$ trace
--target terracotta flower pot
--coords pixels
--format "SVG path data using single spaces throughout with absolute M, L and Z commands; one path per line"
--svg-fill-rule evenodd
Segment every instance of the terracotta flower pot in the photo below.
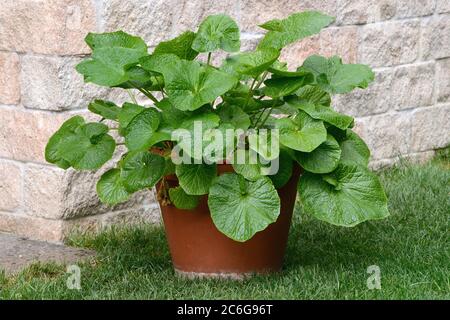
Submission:
M 216 229 L 211 218 L 207 203 L 207 195 L 201 197 L 199 206 L 193 210 L 184 210 L 178 209 L 172 205 L 161 205 L 161 210 L 173 264 L 176 272 L 189 277 L 206 277 L 241 278 L 251 274 L 276 272 L 281 270 L 283 262 L 291 220 L 297 192 L 297 184 L 300 173 L 300 168 L 296 167 L 290 181 L 278 191 L 281 201 L 281 211 L 278 220 L 246 242 L 237 242 L 227 237 Z M 233 171 L 232 165 L 218 165 L 219 174 Z M 178 185 L 175 175 L 166 179 L 171 187 Z

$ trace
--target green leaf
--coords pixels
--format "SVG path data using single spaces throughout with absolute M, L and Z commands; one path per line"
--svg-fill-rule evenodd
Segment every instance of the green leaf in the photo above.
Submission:
M 118 169 L 111 169 L 104 173 L 98 182 L 96 187 L 97 193 L 99 197 L 102 202 L 110 205 L 114 205 L 125 201 L 129 199 L 131 194 L 126 190 L 123 184 L 123 180 L 121 179 L 120 170 Z
M 174 140 L 178 142 L 177 146 L 178 146 L 189 156 L 194 159 L 201 160 L 203 156 L 202 150 L 205 144 L 203 140 L 204 135 L 207 130 L 218 127 L 220 122 L 219 116 L 211 112 L 207 113 L 201 113 L 197 115 L 193 115 L 188 118 L 182 123 L 178 129 L 181 129 L 173 132 Z M 198 139 L 196 134 L 201 134 L 202 139 Z M 196 124 L 199 132 L 195 134 Z
M 172 40 L 161 42 L 157 45 L 153 53 L 154 54 L 173 54 L 177 56 L 182 59 L 188 60 L 192 60 L 196 58 L 199 53 L 191 48 L 196 34 L 191 31 L 186 31 Z
M 271 48 L 265 48 L 267 49 L 262 49 L 251 52 L 245 52 L 230 56 L 225 60 L 223 68 L 229 68 L 240 74 L 249 75 L 253 77 L 256 77 L 264 71 L 271 65 L 276 61 L 280 54 L 279 50 Z
M 327 26 L 334 21 L 333 17 L 321 13 L 317 11 L 304 11 L 306 12 L 297 13 L 290 15 L 288 18 L 280 20 L 272 20 L 263 24 L 264 28 L 269 29 L 269 30 L 259 44 L 257 48 L 265 48 L 270 47 L 280 49 L 289 44 L 317 33 L 323 28 Z
M 199 52 L 211 52 L 220 48 L 228 52 L 232 52 L 239 51 L 240 47 L 240 35 L 239 28 L 234 20 L 229 16 L 222 14 L 208 16 L 200 25 L 197 34 L 191 48 Z
M 121 108 L 120 108 L 115 104 L 113 102 L 101 100 L 95 100 L 89 104 L 88 109 L 90 111 L 94 113 L 99 115 L 105 119 L 116 120 L 118 119 L 118 115 L 121 111 Z
M 217 111 L 218 114 L 222 123 L 227 123 L 233 125 L 234 128 L 239 129 L 247 130 L 251 124 L 248 114 L 244 112 L 241 108 L 235 105 L 231 105 L 226 103 L 220 106 Z
M 168 98 L 165 98 L 156 103 L 156 106 L 162 111 L 161 116 L 161 120 L 163 124 L 167 127 L 173 128 L 175 129 L 181 126 L 184 121 L 192 116 L 191 112 L 184 111 L 178 110 L 180 109 L 175 108 Z
M 283 145 L 292 149 L 304 152 L 311 152 L 326 140 L 327 133 L 323 122 L 312 118 L 304 112 L 300 112 L 294 119 L 286 118 L 277 119 L 275 122 L 275 126 L 279 129 L 280 141 Z
M 209 164 L 213 163 L 217 163 L 226 159 L 231 155 L 235 148 L 236 134 L 235 127 L 228 123 L 222 123 L 216 128 L 212 128 L 205 131 L 203 135 L 203 161 Z
M 268 96 L 274 98 L 278 98 L 289 95 L 293 93 L 302 86 L 310 82 L 310 78 L 305 76 L 300 77 L 292 77 L 272 78 L 265 81 L 264 84 L 267 86 L 263 88 L 263 93 Z
M 166 90 L 170 100 L 175 107 L 183 111 L 190 110 L 196 110 L 205 104 L 213 102 L 219 96 L 231 89 L 236 83 L 237 79 L 224 72 L 211 68 L 201 67 L 199 63 L 195 61 L 180 61 L 175 70 L 163 74 L 166 82 Z
M 296 154 L 296 159 L 304 169 L 310 172 L 315 173 L 328 173 L 334 170 L 337 166 L 339 162 L 341 155 L 341 150 L 338 143 L 334 137 L 328 134 L 327 140 L 314 150 L 310 153 L 298 152 Z
M 339 164 L 335 171 L 328 175 L 327 180 L 323 179 L 323 176 L 310 173 L 305 173 L 299 181 L 299 189 L 301 200 L 306 210 L 317 218 L 335 225 L 350 227 L 358 224 L 364 221 L 374 219 L 381 219 L 389 216 L 387 205 L 387 200 L 382 187 L 376 175 L 366 169 L 356 165 Z M 334 181 L 335 186 L 327 181 Z
M 130 122 L 126 128 L 125 141 L 126 146 L 130 151 L 137 150 L 141 150 L 149 148 L 152 144 L 152 136 L 156 131 L 159 125 L 160 121 L 160 113 L 156 109 L 152 108 L 147 108 L 134 117 Z
M 174 70 L 178 69 L 174 66 L 178 65 L 180 58 L 174 54 L 153 54 L 149 55 L 140 58 L 139 62 L 144 69 L 150 72 L 156 72 L 162 74 L 166 74 L 166 77 L 168 77 L 168 74 Z
M 162 73 L 164 77 L 165 87 L 170 102 L 177 108 L 183 111 L 195 110 L 208 103 L 212 102 L 219 96 L 225 93 L 233 87 L 236 83 L 237 79 L 230 75 L 222 71 L 216 70 L 213 68 L 202 66 L 196 61 L 181 60 L 176 55 L 161 55 L 151 56 L 142 62 L 143 67 L 147 69 Z
M 131 49 L 142 52 L 147 52 L 147 46 L 144 41 L 140 38 L 135 36 L 130 35 L 122 31 L 115 31 L 117 32 L 105 33 L 90 33 L 86 36 L 85 41 L 91 49 L 95 50 L 101 48 L 111 48 L 118 47 Z
M 212 183 L 217 174 L 217 169 L 216 165 L 198 164 L 181 164 L 176 166 L 176 174 L 179 180 L 179 184 L 187 194 L 192 195 L 200 195 L 207 194 Z
M 232 166 L 235 172 L 241 175 L 246 179 L 251 181 L 255 181 L 263 176 L 263 170 L 262 172 L 263 164 L 259 160 L 257 153 L 251 150 L 240 150 L 237 152 L 242 152 L 244 155 L 243 159 L 238 159 L 235 153 L 235 160 Z
M 292 71 L 288 71 L 285 63 L 282 63 L 278 61 L 276 61 L 268 70 L 273 74 L 280 77 L 302 77 L 310 75 L 310 72 L 309 72 L 305 70 Z
M 115 141 L 111 136 L 107 134 L 109 128 L 105 125 L 100 123 L 88 123 L 82 125 L 76 129 L 74 133 L 67 136 L 58 146 L 58 154 L 74 168 L 77 169 L 90 170 L 99 168 L 111 158 L 115 149 Z
M 329 107 L 321 105 L 317 105 L 307 101 L 300 99 L 296 97 L 290 97 L 285 100 L 289 105 L 305 112 L 310 116 L 315 119 L 322 120 L 335 126 L 340 129 L 345 130 L 353 124 L 354 120 L 351 116 L 344 115 L 335 111 Z
M 146 109 L 145 108 L 145 107 L 138 105 L 130 103 L 124 103 L 119 114 L 118 113 L 119 129 L 119 133 L 123 135 L 126 133 L 126 129 L 129 124 L 133 118 Z
M 83 61 L 76 66 L 77 71 L 84 76 L 85 82 L 92 82 L 99 85 L 106 86 L 117 86 L 129 80 L 130 80 L 130 74 L 125 70 L 137 64 L 140 58 L 146 55 L 146 53 L 138 50 L 120 47 L 102 47 L 94 51 L 91 59 Z
M 172 160 L 171 157 L 167 157 L 166 159 L 165 157 L 165 168 L 163 176 L 174 175 L 175 173 L 176 168 L 175 165 Z
M 121 175 L 124 185 L 128 192 L 135 192 L 142 189 L 153 187 L 162 177 L 164 173 L 166 164 L 165 160 L 162 156 L 145 151 L 135 151 L 127 154 L 121 163 Z
M 360 64 L 343 64 L 340 58 L 336 56 L 327 59 L 327 58 L 317 55 L 313 55 L 306 59 L 303 64 L 302 69 L 309 71 L 315 75 L 317 83 L 322 89 L 330 93 L 347 93 L 357 87 L 362 88 L 366 88 L 374 79 L 374 73 L 368 66 Z
M 282 188 L 290 179 L 292 175 L 293 169 L 293 160 L 291 156 L 284 150 L 282 150 L 284 149 L 280 150 L 280 154 L 278 160 L 279 168 L 276 174 L 267 176 L 272 180 L 275 188 L 278 189 Z
M 265 176 L 253 182 L 245 180 L 243 177 L 233 173 L 228 173 L 217 177 L 214 183 L 211 187 L 208 199 L 208 204 L 211 214 L 212 219 L 218 230 L 233 240 L 243 242 L 248 240 L 253 237 L 256 233 L 263 230 L 270 224 L 276 221 L 280 213 L 280 199 L 270 179 Z
M 279 142 L 279 134 L 274 133 L 270 130 L 262 129 L 257 130 L 259 131 L 249 131 L 248 136 L 249 148 L 261 155 L 264 159 L 271 160 L 278 158 L 280 149 Z
M 169 197 L 171 201 L 175 206 L 175 207 L 179 209 L 190 210 L 194 209 L 198 206 L 199 202 L 199 196 L 192 195 L 188 195 L 181 187 L 177 187 L 173 188 L 169 188 Z
M 76 70 L 83 75 L 86 82 L 91 82 L 105 86 L 126 86 L 124 83 L 130 80 L 136 81 L 136 70 L 132 68 L 138 63 L 139 59 L 147 54 L 147 46 L 141 38 L 133 36 L 121 31 L 99 34 L 95 33 L 89 33 L 85 39 L 86 43 L 93 49 L 92 59 L 85 60 L 76 66 Z
M 305 101 L 312 103 L 316 105 L 329 106 L 331 105 L 331 98 L 330 94 L 316 86 L 308 85 L 307 85 L 298 89 L 295 94 L 297 95 L 300 100 Z
M 224 101 L 230 104 L 231 105 L 235 105 L 240 106 L 243 110 L 243 111 L 248 113 L 249 112 L 256 111 L 264 107 L 263 100 L 259 100 L 252 97 L 248 98 L 248 90 L 247 93 L 247 97 L 245 97 L 226 95 L 224 97 Z
M 351 164 L 351 163 L 358 164 L 363 166 L 367 166 L 369 162 L 370 151 L 366 144 L 356 133 L 347 128 L 345 137 L 342 139 L 338 139 L 339 145 L 342 150 L 341 157 L 341 162 Z
M 125 89 L 144 88 L 151 89 L 154 87 L 153 84 L 154 78 L 151 73 L 141 67 L 137 66 L 133 66 L 126 69 L 125 72 L 126 76 L 128 79 L 127 81 L 116 86 Z M 155 86 L 159 85 L 156 82 Z
M 79 127 L 85 123 L 83 118 L 80 116 L 74 116 L 67 120 L 61 125 L 60 129 L 51 136 L 46 146 L 45 151 L 45 158 L 47 162 L 55 164 L 59 167 L 66 169 L 70 167 L 70 163 L 68 161 L 64 160 L 62 156 L 59 152 L 59 145 L 68 137 L 74 134 Z

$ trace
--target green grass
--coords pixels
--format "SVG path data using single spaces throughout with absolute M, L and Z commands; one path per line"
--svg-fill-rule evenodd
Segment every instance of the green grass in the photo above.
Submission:
M 179 279 L 173 272 L 164 233 L 160 228 L 145 225 L 138 228 L 112 229 L 97 236 L 78 236 L 70 240 L 70 244 L 98 250 L 98 259 L 82 265 L 82 290 L 67 290 L 65 267 L 51 264 L 35 264 L 16 276 L 8 277 L 0 273 L 0 299 L 22 298 L 29 299 L 223 299 L 450 299 L 450 214 L 450 164 L 448 150 L 424 166 L 403 164 L 395 168 L 382 171 L 379 174 L 388 194 L 391 217 L 385 220 L 365 223 L 353 228 L 334 227 L 303 214 L 298 206 L 290 235 L 284 271 L 276 275 L 255 277 L 245 281 L 198 280 L 194 281 Z M 366 285 L 369 265 L 378 265 L 381 271 L 381 290 L 369 290 Z

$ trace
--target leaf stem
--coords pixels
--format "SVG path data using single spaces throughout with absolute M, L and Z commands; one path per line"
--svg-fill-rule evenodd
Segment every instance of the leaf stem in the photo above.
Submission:
M 273 107 L 270 107 L 268 112 L 265 117 L 261 123 L 261 124 L 258 125 L 258 128 L 262 127 L 265 123 L 269 117 L 273 109 Z
M 138 104 L 134 95 L 131 91 L 130 89 L 126 89 L 127 92 L 131 99 L 134 104 Z
M 135 88 L 137 89 L 151 100 L 155 103 L 158 103 L 159 102 L 151 93 L 146 90 L 142 88 Z
M 210 65 L 211 60 L 212 52 L 209 52 L 208 54 L 207 61 L 207 66 L 211 66 Z
M 138 90 L 151 100 L 155 103 L 156 103 L 160 102 L 148 91 L 143 88 L 140 88 L 134 85 L 130 82 L 127 83 L 133 87 Z
M 267 76 L 268 75 L 268 71 L 266 69 L 262 75 L 260 80 L 258 82 L 255 88 L 256 89 L 258 89 L 261 85 Z
M 253 96 L 253 88 L 256 82 L 256 77 L 252 82 L 250 87 L 249 90 L 246 101 L 245 102 L 244 107 L 244 111 L 247 106 L 251 97 Z

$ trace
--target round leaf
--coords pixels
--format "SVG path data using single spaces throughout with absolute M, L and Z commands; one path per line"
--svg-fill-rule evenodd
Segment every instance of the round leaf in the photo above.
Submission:
M 272 181 L 276 189 L 279 189 L 285 185 L 290 179 L 292 175 L 293 169 L 293 161 L 291 157 L 286 151 L 282 150 L 280 150 L 280 155 L 278 159 L 278 163 L 279 167 L 277 172 L 273 175 L 268 176 Z
M 181 187 L 177 187 L 173 188 L 169 188 L 169 197 L 171 201 L 175 206 L 177 209 L 191 210 L 197 207 L 199 203 L 199 196 L 192 195 L 188 195 Z
M 111 169 L 104 173 L 98 182 L 96 187 L 98 196 L 102 202 L 107 204 L 114 205 L 125 201 L 129 199 L 130 194 L 125 188 L 122 181 L 119 169 Z
M 88 105 L 88 110 L 94 113 L 99 115 L 105 119 L 116 120 L 118 119 L 118 115 L 121 111 L 121 109 L 115 104 L 113 102 L 100 100 L 95 100 Z
M 327 140 L 314 150 L 310 153 L 298 152 L 296 154 L 296 159 L 304 169 L 310 172 L 317 173 L 328 173 L 334 170 L 337 166 L 339 162 L 341 155 L 341 149 L 338 143 L 334 137 L 328 134 Z
M 262 25 L 270 30 L 261 41 L 258 46 L 258 48 L 265 48 L 270 47 L 280 49 L 289 44 L 319 32 L 323 28 L 333 22 L 334 18 L 316 11 L 304 11 L 306 12 L 296 13 L 291 15 L 285 19 L 279 20 L 270 20 Z
M 50 138 L 46 146 L 45 151 L 45 157 L 46 161 L 55 164 L 61 168 L 66 169 L 70 167 L 70 163 L 63 158 L 59 151 L 59 145 L 67 138 L 74 134 L 77 128 L 84 124 L 84 119 L 80 116 L 74 116 L 63 123 L 58 131 L 53 134 Z
M 286 118 L 277 119 L 275 122 L 275 126 L 279 129 L 279 137 L 280 141 L 283 145 L 292 149 L 304 152 L 310 152 L 316 148 L 326 140 L 327 133 L 323 122 L 312 118 L 304 112 L 300 112 L 294 119 Z
M 233 173 L 229 173 L 219 176 L 211 187 L 208 199 L 208 204 L 213 222 L 219 231 L 234 240 L 242 242 L 246 241 L 253 237 L 256 233 L 263 230 L 270 224 L 276 221 L 280 213 L 280 199 L 270 179 L 265 176 L 253 182 L 245 180 L 243 177 Z
M 265 49 L 258 50 L 251 52 L 247 52 L 241 53 L 231 56 L 226 59 L 222 68 L 226 70 L 230 69 L 240 74 L 249 75 L 255 77 L 259 75 L 269 67 L 277 59 L 280 54 L 279 50 L 271 48 L 267 48 Z
M 193 60 L 199 53 L 191 48 L 193 42 L 196 35 L 193 31 L 186 31 L 172 40 L 161 42 L 157 45 L 153 53 L 154 54 L 173 54 L 177 56 L 182 59 L 189 60 Z
M 197 34 L 191 48 L 199 52 L 211 52 L 222 48 L 224 51 L 231 52 L 239 51 L 240 47 L 240 35 L 239 28 L 234 20 L 228 16 L 223 14 L 216 15 L 209 15 L 200 25 Z
M 136 36 L 133 36 L 122 31 L 115 31 L 117 32 L 101 33 L 90 33 L 86 36 L 85 41 L 91 49 L 95 50 L 96 49 L 108 47 L 108 48 L 117 47 L 127 48 L 137 50 L 143 52 L 147 52 L 147 46 L 145 42 L 140 38 Z
M 374 81 L 374 73 L 368 66 L 360 64 L 343 64 L 340 58 L 336 56 L 329 58 L 317 55 L 313 55 L 306 59 L 303 64 L 302 69 L 309 71 L 315 75 L 318 86 L 322 89 L 330 93 L 347 93 L 357 87 L 362 88 L 366 88 L 370 82 Z
M 272 78 L 265 81 L 264 84 L 267 86 L 263 88 L 263 93 L 268 96 L 274 98 L 278 98 L 289 95 L 293 93 L 302 86 L 310 81 L 309 77 L 303 76 L 298 77 L 288 77 Z
M 216 165 L 198 164 L 182 164 L 176 166 L 176 174 L 179 180 L 180 186 L 184 189 L 187 194 L 192 195 L 200 195 L 207 194 L 214 178 L 216 177 L 217 173 L 217 169 Z
M 346 163 L 353 163 L 362 165 L 367 166 L 369 162 L 370 151 L 366 144 L 356 133 L 349 129 L 347 129 L 345 138 L 339 140 L 339 144 L 342 150 L 341 157 L 341 162 Z
M 201 113 L 191 116 L 184 121 L 177 130 L 172 133 L 174 139 L 178 142 L 177 146 L 181 148 L 189 157 L 199 160 L 203 159 L 203 152 L 204 143 L 203 138 L 206 131 L 219 126 L 220 120 L 219 116 L 211 112 L 209 113 Z M 200 135 L 200 138 L 196 135 Z
M 286 100 L 288 105 L 293 107 L 304 111 L 310 116 L 315 119 L 322 120 L 333 125 L 342 130 L 345 130 L 353 124 L 354 120 L 351 116 L 344 115 L 335 111 L 330 107 L 325 106 L 317 104 L 295 97 L 291 97 Z
M 306 85 L 306 86 L 299 88 L 295 93 L 301 100 L 313 103 L 315 105 L 330 106 L 331 102 L 331 99 L 330 94 L 316 86 L 310 85 Z
M 335 171 L 325 176 L 309 173 L 305 173 L 301 178 L 299 182 L 299 189 L 301 200 L 306 210 L 317 218 L 335 225 L 350 227 L 367 220 L 384 218 L 388 216 L 387 200 L 382 187 L 376 175 L 361 166 L 355 165 L 339 164 Z
M 244 112 L 240 107 L 233 105 L 227 104 L 223 104 L 217 111 L 222 123 L 227 123 L 232 124 L 234 128 L 239 129 L 247 130 L 250 125 L 250 119 L 247 113 Z
M 115 141 L 111 136 L 107 134 L 108 128 L 106 125 L 99 123 L 88 123 L 79 127 L 74 134 L 72 134 L 63 140 L 58 146 L 58 152 L 73 168 L 87 170 L 98 169 L 111 158 L 115 149 Z
M 123 160 L 121 164 L 121 175 L 124 185 L 129 192 L 134 192 L 146 188 L 150 188 L 154 186 L 164 174 L 166 164 L 164 157 L 145 151 L 130 152 Z
M 235 154 L 236 156 L 239 152 L 243 152 L 245 156 L 244 159 L 236 159 L 239 157 L 235 157 L 234 162 L 232 165 L 235 172 L 241 175 L 248 180 L 255 181 L 263 176 L 262 167 L 264 166 L 260 163 L 259 158 L 257 153 L 251 150 L 237 150 Z M 244 163 L 237 163 L 242 161 Z
M 159 125 L 160 121 L 160 115 L 157 110 L 152 108 L 148 108 L 143 111 L 133 118 L 127 127 L 125 137 L 125 143 L 130 151 L 137 150 L 141 150 L 146 149 L 150 147 L 152 142 L 152 136 L 157 129 Z
M 119 132 L 123 135 L 125 134 L 126 130 L 125 130 L 133 118 L 140 113 L 145 110 L 145 107 L 138 105 L 130 103 L 124 103 L 119 114 L 118 113 L 119 128 Z

